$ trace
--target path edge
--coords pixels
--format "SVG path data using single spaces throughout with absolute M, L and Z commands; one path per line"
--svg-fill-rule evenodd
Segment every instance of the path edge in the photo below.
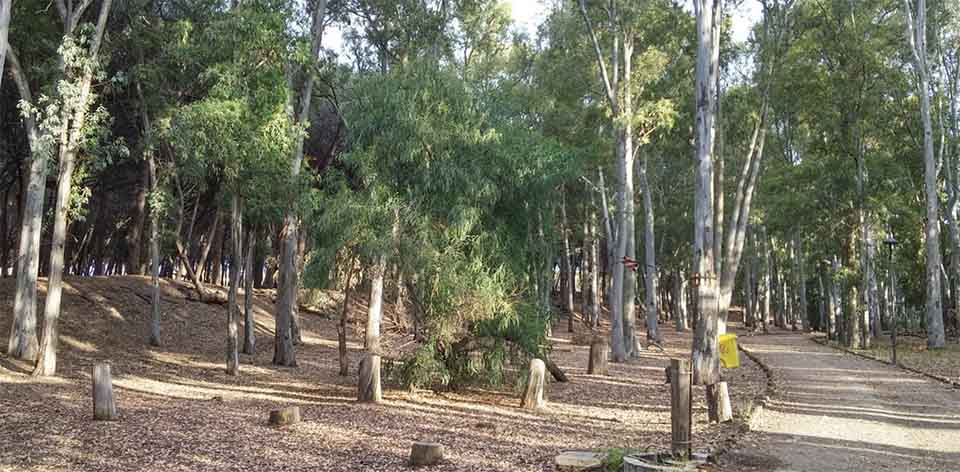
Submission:
M 830 344 L 826 336 L 811 337 L 812 341 L 821 345 L 866 359 L 881 363 L 885 365 L 892 366 L 932 379 L 953 387 L 960 389 L 960 382 L 951 379 L 947 377 L 934 374 L 907 366 L 899 362 L 895 365 L 890 361 L 868 354 L 856 351 L 843 346 Z

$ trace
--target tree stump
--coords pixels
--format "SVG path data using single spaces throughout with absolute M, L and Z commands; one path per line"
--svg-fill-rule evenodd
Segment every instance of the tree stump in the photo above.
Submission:
M 709 422 L 720 423 L 727 422 L 733 419 L 731 403 L 726 382 L 719 382 L 719 383 L 707 386 L 706 391 L 708 410 Z
M 530 363 L 528 381 L 524 393 L 522 401 L 522 407 L 526 409 L 540 409 L 545 407 L 544 393 L 545 381 L 545 372 L 546 368 L 544 362 L 540 359 L 532 359 Z
M 285 426 L 295 424 L 301 422 L 301 416 L 299 406 L 293 406 L 291 407 L 287 407 L 276 410 L 270 411 L 269 415 L 268 424 L 274 426 Z
M 685 359 L 671 359 L 668 378 L 671 386 L 671 423 L 672 435 L 671 450 L 674 455 L 686 456 L 690 454 L 691 422 L 691 384 L 689 361 Z
M 93 396 L 94 420 L 117 420 L 117 415 L 112 383 L 111 367 L 109 363 L 103 362 L 99 362 L 94 364 L 92 372 L 93 388 L 92 392 Z
M 604 376 L 608 374 L 608 351 L 607 342 L 603 340 L 596 340 L 591 343 L 587 373 L 594 375 L 600 375 Z
M 410 457 L 410 465 L 415 467 L 435 465 L 442 461 L 444 457 L 444 449 L 443 444 L 427 442 L 416 442 L 412 445 Z
M 357 399 L 361 402 L 368 402 L 377 403 L 382 400 L 382 394 L 380 378 L 380 365 L 381 361 L 380 356 L 372 354 L 368 354 L 360 361 Z

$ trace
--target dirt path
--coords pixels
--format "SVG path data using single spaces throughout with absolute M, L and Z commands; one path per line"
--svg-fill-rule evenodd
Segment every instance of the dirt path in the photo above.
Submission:
M 808 336 L 795 334 L 777 334 L 739 339 L 772 369 L 780 387 L 766 408 L 753 419 L 752 430 L 736 448 L 723 457 L 724 470 L 737 471 L 949 471 L 960 470 L 960 391 L 917 375 L 816 344 Z

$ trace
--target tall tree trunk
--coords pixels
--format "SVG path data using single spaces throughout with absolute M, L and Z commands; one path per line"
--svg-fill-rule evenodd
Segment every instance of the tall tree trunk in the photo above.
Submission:
M 226 371 L 228 375 L 237 375 L 239 371 L 239 331 L 238 320 L 239 316 L 238 297 L 239 280 L 241 269 L 241 261 L 243 257 L 242 244 L 242 213 L 240 199 L 235 190 L 231 198 L 231 233 L 230 238 L 231 246 L 229 275 L 230 279 L 228 295 L 227 323 L 228 327 L 226 357 Z
M 347 376 L 349 372 L 349 365 L 347 357 L 346 332 L 347 319 L 349 311 L 350 301 L 352 292 L 351 287 L 355 271 L 356 257 L 350 255 L 350 263 L 344 288 L 344 297 L 338 325 L 338 334 L 339 372 L 339 376 Z
M 159 227 L 160 209 L 154 205 L 150 205 L 147 209 L 149 213 L 149 251 L 151 274 L 151 323 L 149 339 L 149 345 L 156 346 L 161 346 L 161 323 L 159 278 L 160 274 Z M 142 128 L 143 154 L 145 161 L 145 186 L 149 195 L 154 197 L 158 187 L 158 180 L 157 169 L 152 142 L 152 128 L 140 81 L 136 80 L 134 84 L 140 106 L 140 115 Z
M 246 247 L 246 251 L 244 259 L 244 341 L 242 351 L 245 355 L 256 355 L 256 339 L 255 332 L 256 326 L 253 313 L 253 287 L 255 275 L 253 268 L 253 263 L 257 230 L 252 225 L 247 230 Z
M 924 184 L 926 207 L 925 244 L 926 254 L 926 319 L 928 348 L 939 349 L 945 347 L 945 340 L 939 271 L 941 263 L 939 218 L 938 167 L 935 159 L 930 104 L 929 67 L 927 62 L 926 29 L 926 0 L 916 0 L 912 7 L 909 0 L 904 0 L 907 23 L 907 34 L 913 54 L 915 68 L 919 77 L 917 92 L 921 99 L 921 114 L 924 136 Z
M 696 105 L 695 141 L 696 145 L 696 169 L 695 189 L 693 266 L 697 283 L 697 322 L 694 334 L 692 353 L 693 384 L 712 385 L 720 382 L 718 334 L 718 308 L 719 286 L 715 271 L 714 234 L 714 159 L 713 155 L 715 132 L 714 120 L 715 104 L 715 87 L 719 61 L 718 0 L 694 0 L 697 29 L 697 55 L 695 75 Z
M 635 304 L 637 283 L 635 270 L 628 269 L 623 263 L 624 259 L 636 260 L 636 232 L 634 198 L 634 142 L 632 121 L 626 118 L 623 122 L 623 137 L 621 161 L 622 175 L 621 188 L 622 202 L 621 227 L 622 243 L 624 250 L 623 255 L 617 258 L 619 262 L 617 271 L 622 273 L 622 313 L 624 325 L 624 345 L 628 356 L 637 357 L 641 349 L 636 330 L 636 309 Z M 624 97 L 620 107 L 624 117 L 633 117 L 632 75 L 633 35 L 628 31 L 623 38 L 623 75 L 621 79 Z
M 561 227 L 563 250 L 561 261 L 561 296 L 564 310 L 568 317 L 568 332 L 574 332 L 574 293 L 575 289 L 574 282 L 574 272 L 571 261 L 570 236 L 570 228 L 568 223 L 566 207 L 565 190 L 561 187 L 561 203 L 560 207 L 561 219 Z
M 644 258 L 645 280 L 645 303 L 647 334 L 647 339 L 659 343 L 661 339 L 658 329 L 658 303 L 657 296 L 659 289 L 658 270 L 656 262 L 655 241 L 655 229 L 654 212 L 652 200 L 652 189 L 649 184 L 647 172 L 647 158 L 645 156 L 639 159 L 638 174 L 643 199 L 644 219 Z
M 33 376 L 50 376 L 56 373 L 56 352 L 58 341 L 58 322 L 61 310 L 60 306 L 63 284 L 64 254 L 67 224 L 67 212 L 74 168 L 88 110 L 93 72 L 93 67 L 86 67 L 79 78 L 79 89 L 76 106 L 65 108 L 62 113 L 64 127 L 59 141 L 59 171 L 49 264 L 50 268 L 44 314 L 44 325 L 39 354 L 33 372 Z M 88 52 L 92 60 L 96 61 L 112 0 L 104 0 L 101 6 L 95 32 Z M 64 16 L 65 23 L 72 26 L 67 28 L 68 34 L 72 32 L 86 7 L 81 5 L 81 9 Z
M 142 167 L 142 178 L 140 184 L 137 188 L 134 204 L 133 213 L 128 234 L 126 239 L 127 251 L 127 273 L 133 275 L 141 275 L 144 271 L 144 267 L 141 259 L 142 235 L 146 217 L 146 201 L 150 177 L 147 163 L 144 161 Z M 146 149 L 147 143 L 140 143 L 141 153 L 150 152 Z
M 48 145 L 42 142 L 39 129 L 32 115 L 25 115 L 23 120 L 27 133 L 31 154 L 26 189 L 21 179 L 21 197 L 24 201 L 20 216 L 21 221 L 18 243 L 13 321 L 7 352 L 10 356 L 31 361 L 36 359 L 39 348 L 37 333 L 37 275 L 39 267 L 40 239 L 41 235 L 44 198 L 48 165 L 51 150 Z M 7 55 L 9 59 L 11 71 L 22 101 L 32 104 L 32 97 L 27 79 L 16 55 L 11 48 L 7 47 Z
M 848 306 L 846 323 L 845 330 L 847 347 L 856 348 L 861 347 L 861 324 L 863 317 L 861 312 L 860 293 L 857 284 L 850 284 L 848 291 Z M 851 267 L 856 267 L 858 263 L 857 256 L 858 249 L 856 230 L 848 238 L 848 265 Z M 937 277 L 939 281 L 939 273 Z
M 281 277 L 284 286 L 280 287 L 275 316 L 276 320 L 274 365 L 296 366 L 291 328 L 293 310 L 297 303 L 297 281 L 295 277 Z M 281 253 L 280 270 L 291 275 L 296 269 L 296 258 L 298 238 L 297 218 L 294 202 L 291 198 L 285 215 Z M 295 89 L 291 80 L 293 103 L 290 112 L 293 125 L 306 126 L 310 115 L 315 75 L 310 68 L 304 68 L 304 80 L 301 87 Z M 319 61 L 321 57 L 321 41 L 327 0 L 315 0 L 311 29 L 311 54 L 309 60 L 313 62 Z M 304 153 L 304 138 L 302 133 L 298 133 L 295 139 L 291 161 L 291 180 L 299 179 Z
M 808 310 L 806 286 L 805 259 L 802 240 L 799 236 L 795 236 L 795 240 L 798 271 L 798 280 L 797 284 L 799 291 L 799 310 L 798 315 L 801 329 L 805 331 L 809 330 L 808 321 Z
M 760 226 L 760 236 L 763 245 L 762 276 L 759 290 L 762 291 L 762 301 L 760 307 L 761 328 L 764 333 L 768 332 L 768 325 L 770 320 L 772 292 L 771 283 L 771 259 L 770 255 L 771 245 L 766 230 L 766 226 Z
M 589 269 L 587 277 L 589 282 L 589 298 L 591 326 L 595 327 L 599 326 L 599 323 L 602 303 L 601 298 L 599 280 L 599 242 L 596 229 L 597 221 L 595 210 L 591 210 L 588 225 L 588 243 L 585 245 L 588 253 L 588 264 Z
M 223 223 L 220 228 L 216 231 L 212 245 L 213 252 L 207 282 L 219 286 L 223 286 L 223 250 L 226 243 L 228 227 Z

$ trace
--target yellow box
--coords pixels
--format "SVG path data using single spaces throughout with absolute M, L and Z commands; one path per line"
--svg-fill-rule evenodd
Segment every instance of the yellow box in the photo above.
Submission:
M 719 336 L 719 345 L 721 366 L 725 368 L 738 368 L 740 364 L 736 338 L 736 334 L 725 334 Z

